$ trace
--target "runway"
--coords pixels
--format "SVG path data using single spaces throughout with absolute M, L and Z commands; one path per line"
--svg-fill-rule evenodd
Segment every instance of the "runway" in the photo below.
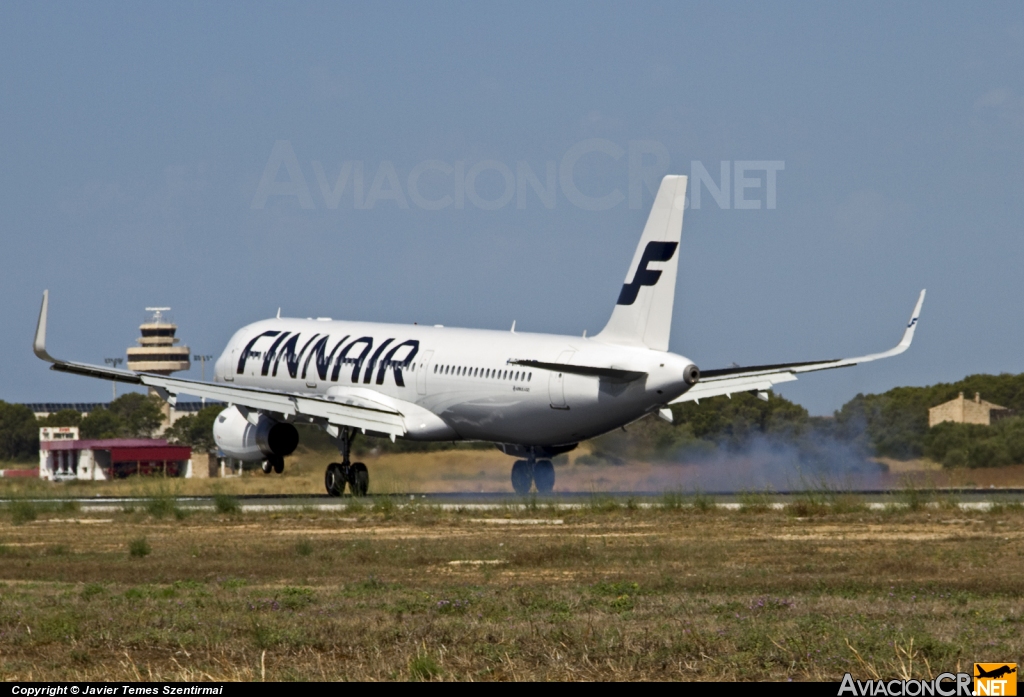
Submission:
M 301 511 L 345 511 L 351 508 L 362 509 L 375 506 L 383 498 L 395 507 L 428 506 L 447 511 L 475 511 L 516 510 L 539 507 L 549 510 L 571 510 L 616 506 L 646 509 L 664 507 L 667 501 L 665 492 L 557 492 L 546 495 L 518 496 L 512 493 L 465 493 L 371 495 L 361 498 L 298 494 L 284 495 L 268 494 L 232 496 L 242 513 Z M 921 490 L 914 492 L 923 498 L 925 506 L 956 506 L 963 510 L 987 511 L 994 506 L 1021 503 L 1024 489 L 973 489 Z M 805 499 L 807 494 L 800 492 L 726 492 L 701 492 L 710 505 L 723 510 L 738 510 L 758 503 L 776 511 Z M 58 503 L 71 504 L 80 512 L 111 513 L 142 506 L 153 497 L 92 497 L 16 499 L 42 505 Z M 907 506 L 908 491 L 871 490 L 848 492 L 862 499 L 869 510 L 883 510 L 888 507 Z M 200 511 L 217 509 L 214 496 L 183 496 L 174 498 L 175 504 L 182 509 Z M 693 495 L 683 492 L 676 501 L 682 507 L 692 504 Z M 0 507 L 10 503 L 14 499 L 0 499 Z

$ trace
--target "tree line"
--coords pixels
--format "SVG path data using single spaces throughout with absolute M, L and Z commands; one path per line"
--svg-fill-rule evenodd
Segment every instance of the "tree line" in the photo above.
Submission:
M 37 459 L 39 448 L 39 428 L 44 427 L 78 426 L 81 439 L 142 438 L 152 437 L 163 423 L 162 401 L 155 396 L 132 392 L 120 396 L 105 407 L 98 407 L 83 417 L 79 411 L 70 409 L 59 411 L 38 419 L 27 406 L 0 401 L 0 460 L 24 462 Z M 198 450 L 213 448 L 212 427 L 217 414 L 223 409 L 222 405 L 208 407 L 195 414 L 181 417 L 162 434 L 171 442 L 189 445 Z

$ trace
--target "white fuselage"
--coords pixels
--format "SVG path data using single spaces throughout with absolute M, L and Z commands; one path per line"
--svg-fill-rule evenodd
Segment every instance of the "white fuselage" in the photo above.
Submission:
M 405 417 L 407 438 L 414 440 L 480 440 L 529 446 L 555 446 L 575 443 L 615 429 L 667 404 L 689 388 L 682 375 L 692 361 L 675 354 L 638 347 L 607 344 L 589 338 L 486 330 L 305 319 L 278 319 L 260 321 L 238 330 L 216 362 L 214 381 L 230 384 L 320 395 L 353 394 L 398 407 Z M 643 372 L 648 376 L 627 382 L 509 364 L 513 360 L 529 360 Z

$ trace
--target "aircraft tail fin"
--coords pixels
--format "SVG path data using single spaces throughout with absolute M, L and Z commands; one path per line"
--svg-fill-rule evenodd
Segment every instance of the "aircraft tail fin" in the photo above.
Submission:
M 610 318 L 603 330 L 593 338 L 607 343 L 640 346 L 663 351 L 668 350 L 676 282 L 687 179 L 685 175 L 670 175 L 663 178 L 624 284 Z

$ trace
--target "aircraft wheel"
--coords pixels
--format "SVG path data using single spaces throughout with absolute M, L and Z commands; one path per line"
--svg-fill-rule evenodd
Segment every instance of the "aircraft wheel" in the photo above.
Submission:
M 513 488 L 517 494 L 522 495 L 528 494 L 530 490 L 533 478 L 530 463 L 524 459 L 514 462 L 511 473 L 511 480 Z
M 553 489 L 555 481 L 555 472 L 553 464 L 550 460 L 540 460 L 535 463 L 533 478 L 538 492 L 544 494 L 550 493 Z
M 274 472 L 278 474 L 283 473 L 284 469 L 284 461 L 283 457 L 275 456 L 271 464 Z
M 325 485 L 327 492 L 330 496 L 340 496 L 343 494 L 346 482 L 343 473 L 342 466 L 338 463 L 332 463 L 326 468 L 325 477 Z
M 264 460 L 261 465 L 261 468 L 264 474 L 269 474 L 272 470 L 272 465 L 269 460 Z
M 358 462 L 352 464 L 349 473 L 349 484 L 351 492 L 355 496 L 366 496 L 368 489 L 369 479 L 368 470 L 364 463 Z

